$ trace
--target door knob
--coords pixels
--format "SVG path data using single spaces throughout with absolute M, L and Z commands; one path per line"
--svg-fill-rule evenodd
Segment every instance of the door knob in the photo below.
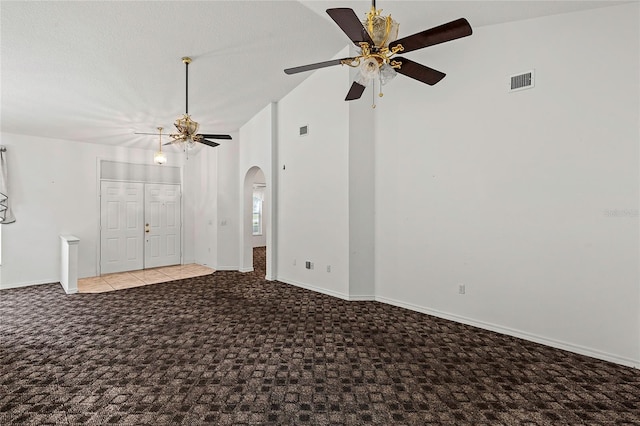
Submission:
M 145 233 L 149 233 L 150 231 L 148 222 L 146 225 L 145 223 Z

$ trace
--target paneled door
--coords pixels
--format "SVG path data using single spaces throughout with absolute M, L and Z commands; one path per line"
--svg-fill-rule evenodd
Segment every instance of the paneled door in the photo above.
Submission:
M 181 260 L 181 218 L 180 185 L 137 183 L 114 181 L 101 181 L 100 216 L 100 273 L 103 274 L 180 264 Z
M 141 269 L 144 267 L 143 247 L 144 237 L 144 204 L 144 183 L 137 183 L 102 181 L 101 186 L 101 197 L 100 201 L 101 207 L 100 225 L 101 231 L 101 263 L 100 268 L 101 274 Z
M 167 184 L 145 184 L 145 207 L 144 211 L 145 223 L 145 239 L 144 262 L 145 268 L 179 264 L 181 260 L 181 219 L 180 196 L 180 186 Z

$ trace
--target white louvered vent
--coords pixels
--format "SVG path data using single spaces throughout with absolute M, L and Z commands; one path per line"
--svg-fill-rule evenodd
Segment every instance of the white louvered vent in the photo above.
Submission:
M 510 76 L 510 92 L 518 91 L 533 88 L 534 86 L 534 70 L 525 72 Z
M 304 125 L 299 128 L 299 136 L 305 136 L 308 134 L 309 128 L 308 130 L 308 125 Z

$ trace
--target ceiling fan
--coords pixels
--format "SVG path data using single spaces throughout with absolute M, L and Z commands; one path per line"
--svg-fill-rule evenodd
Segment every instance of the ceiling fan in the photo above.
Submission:
M 198 133 L 199 125 L 197 122 L 193 121 L 188 113 L 188 69 L 189 65 L 193 60 L 189 57 L 183 57 L 182 61 L 185 65 L 186 69 L 185 100 L 185 113 L 174 122 L 177 132 L 169 134 L 173 141 L 164 144 L 164 145 L 173 144 L 177 145 L 184 144 L 183 146 L 187 148 L 193 148 L 197 142 L 213 147 L 221 145 L 208 139 L 228 140 L 232 139 L 230 135 L 224 134 L 202 134 Z M 156 135 L 156 133 L 136 133 L 134 134 Z
M 361 22 L 353 10 L 349 8 L 334 8 L 325 10 L 329 15 L 349 38 L 360 50 L 360 54 L 356 56 L 332 60 L 291 68 L 283 70 L 288 75 L 336 65 L 346 65 L 360 69 L 345 99 L 347 101 L 359 99 L 368 85 L 376 80 L 382 85 L 386 84 L 399 73 L 430 85 L 434 85 L 444 78 L 446 74 L 410 60 L 396 55 L 401 52 L 405 53 L 471 35 L 473 30 L 467 20 L 462 18 L 397 40 L 399 24 L 389 16 L 382 16 L 376 6 L 375 0 L 372 0 L 372 8 L 367 14 L 366 21 Z

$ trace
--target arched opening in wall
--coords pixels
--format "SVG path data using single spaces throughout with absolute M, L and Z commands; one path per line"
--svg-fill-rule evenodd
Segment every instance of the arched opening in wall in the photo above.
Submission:
M 242 272 L 248 272 L 252 271 L 263 279 L 266 275 L 267 264 L 267 235 L 269 231 L 268 210 L 267 206 L 269 202 L 265 174 L 259 167 L 252 167 L 248 171 L 245 177 L 243 199 L 243 203 L 242 236 Z

